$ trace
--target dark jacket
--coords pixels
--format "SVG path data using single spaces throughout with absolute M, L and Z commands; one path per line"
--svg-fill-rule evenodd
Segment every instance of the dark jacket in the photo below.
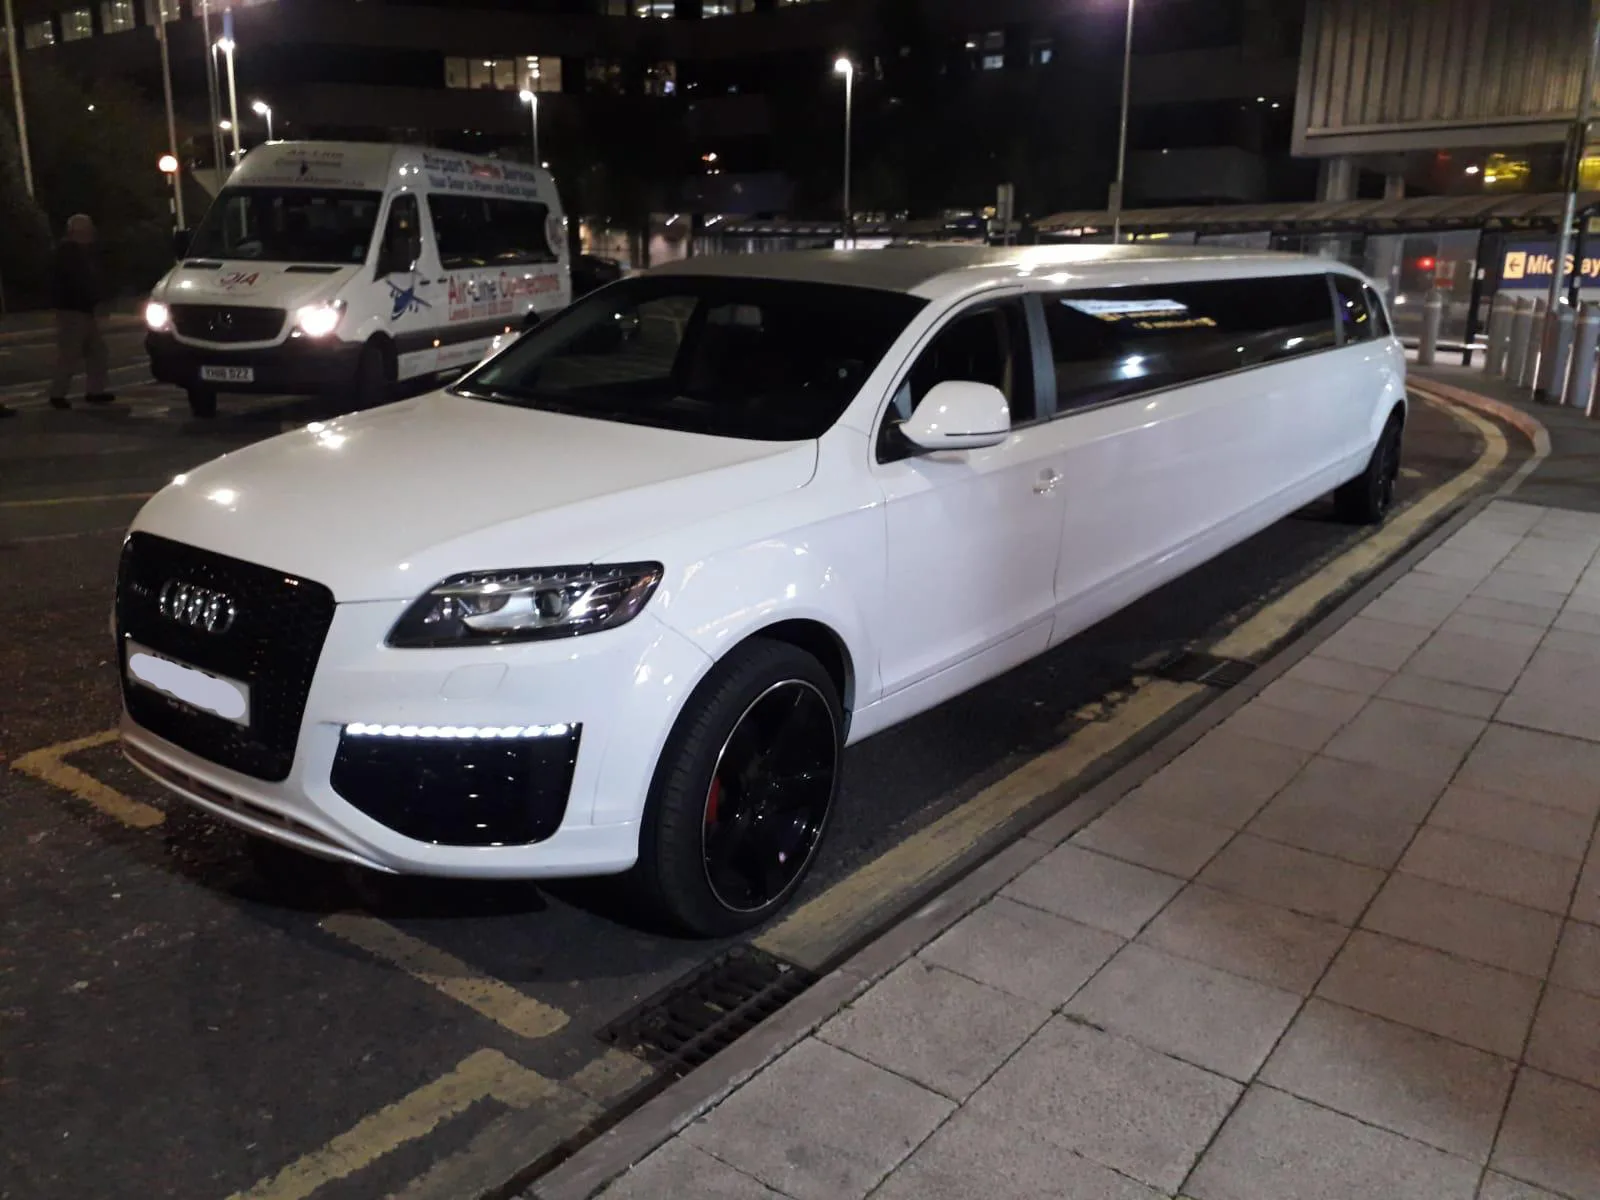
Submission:
M 64 239 L 56 248 L 53 279 L 54 297 L 54 308 L 58 310 L 92 313 L 105 300 L 102 278 L 97 256 L 92 246 Z

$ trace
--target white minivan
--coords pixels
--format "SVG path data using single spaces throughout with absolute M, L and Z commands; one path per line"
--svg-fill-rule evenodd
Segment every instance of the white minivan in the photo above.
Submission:
M 411 146 L 324 142 L 273 142 L 249 151 L 195 230 L 178 236 L 179 263 L 155 286 L 146 309 L 147 345 L 153 378 L 185 388 L 195 416 L 213 416 L 219 392 L 352 394 L 360 408 L 386 400 L 397 382 L 466 369 L 481 360 L 495 337 L 524 328 L 571 302 L 571 281 L 565 217 L 550 173 L 532 166 Z
M 1326 259 L 1128 247 L 920 248 L 696 258 L 609 285 L 532 330 L 448 389 L 286 433 L 179 476 L 144 506 L 123 546 L 114 611 L 129 758 L 175 793 L 266 838 L 379 871 L 523 879 L 628 872 L 650 910 L 697 934 L 724 934 L 767 918 L 796 891 L 835 807 L 843 748 L 1017 666 L 1330 491 L 1346 520 L 1380 522 L 1393 503 L 1406 412 L 1405 361 L 1380 298 L 1362 275 Z

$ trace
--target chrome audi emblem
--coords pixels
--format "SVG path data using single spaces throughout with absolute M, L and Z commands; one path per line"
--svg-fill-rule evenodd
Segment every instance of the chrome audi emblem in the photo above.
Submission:
M 158 599 L 159 612 L 164 618 L 209 634 L 224 634 L 231 628 L 237 615 L 234 601 L 225 593 L 176 580 L 170 580 L 161 587 Z

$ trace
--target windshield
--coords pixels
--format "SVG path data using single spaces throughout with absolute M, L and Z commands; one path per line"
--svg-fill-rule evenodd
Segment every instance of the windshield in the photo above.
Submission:
M 668 275 L 623 280 L 591 295 L 531 332 L 458 385 L 457 392 L 474 398 L 587 417 L 729 437 L 776 441 L 818 438 L 838 419 L 872 369 L 925 302 L 900 293 L 824 284 L 721 277 L 675 277 Z
M 335 190 L 323 188 L 230 187 L 223 190 L 208 211 L 189 248 L 188 257 L 338 265 L 359 264 L 366 259 L 382 198 L 380 192 Z

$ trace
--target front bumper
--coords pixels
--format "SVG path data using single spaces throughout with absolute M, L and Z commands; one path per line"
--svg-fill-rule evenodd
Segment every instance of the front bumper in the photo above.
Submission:
M 687 692 L 710 665 L 704 653 L 646 613 L 621 629 L 564 641 L 457 650 L 394 650 L 382 642 L 406 603 L 339 604 L 313 678 L 291 768 L 282 782 L 265 781 L 224 767 L 158 736 L 124 715 L 123 738 L 129 761 L 173 792 L 228 821 L 308 852 L 388 872 L 480 878 L 544 878 L 618 873 L 635 862 L 640 821 L 657 757 Z M 478 771 L 516 771 L 514 738 L 438 739 L 445 729 L 539 730 L 519 760 L 524 776 L 493 791 L 477 783 Z M 526 784 L 527 804 L 508 805 L 507 796 Z M 414 736 L 422 728 L 436 731 L 433 740 Z
M 266 394 L 314 394 L 349 387 L 353 383 L 363 346 L 359 343 L 290 337 L 278 345 L 251 348 L 207 347 L 182 342 L 171 333 L 148 333 L 145 340 L 153 379 L 184 388 L 202 388 L 219 392 Z M 248 368 L 253 376 L 249 381 L 214 382 L 201 379 L 201 367 Z

